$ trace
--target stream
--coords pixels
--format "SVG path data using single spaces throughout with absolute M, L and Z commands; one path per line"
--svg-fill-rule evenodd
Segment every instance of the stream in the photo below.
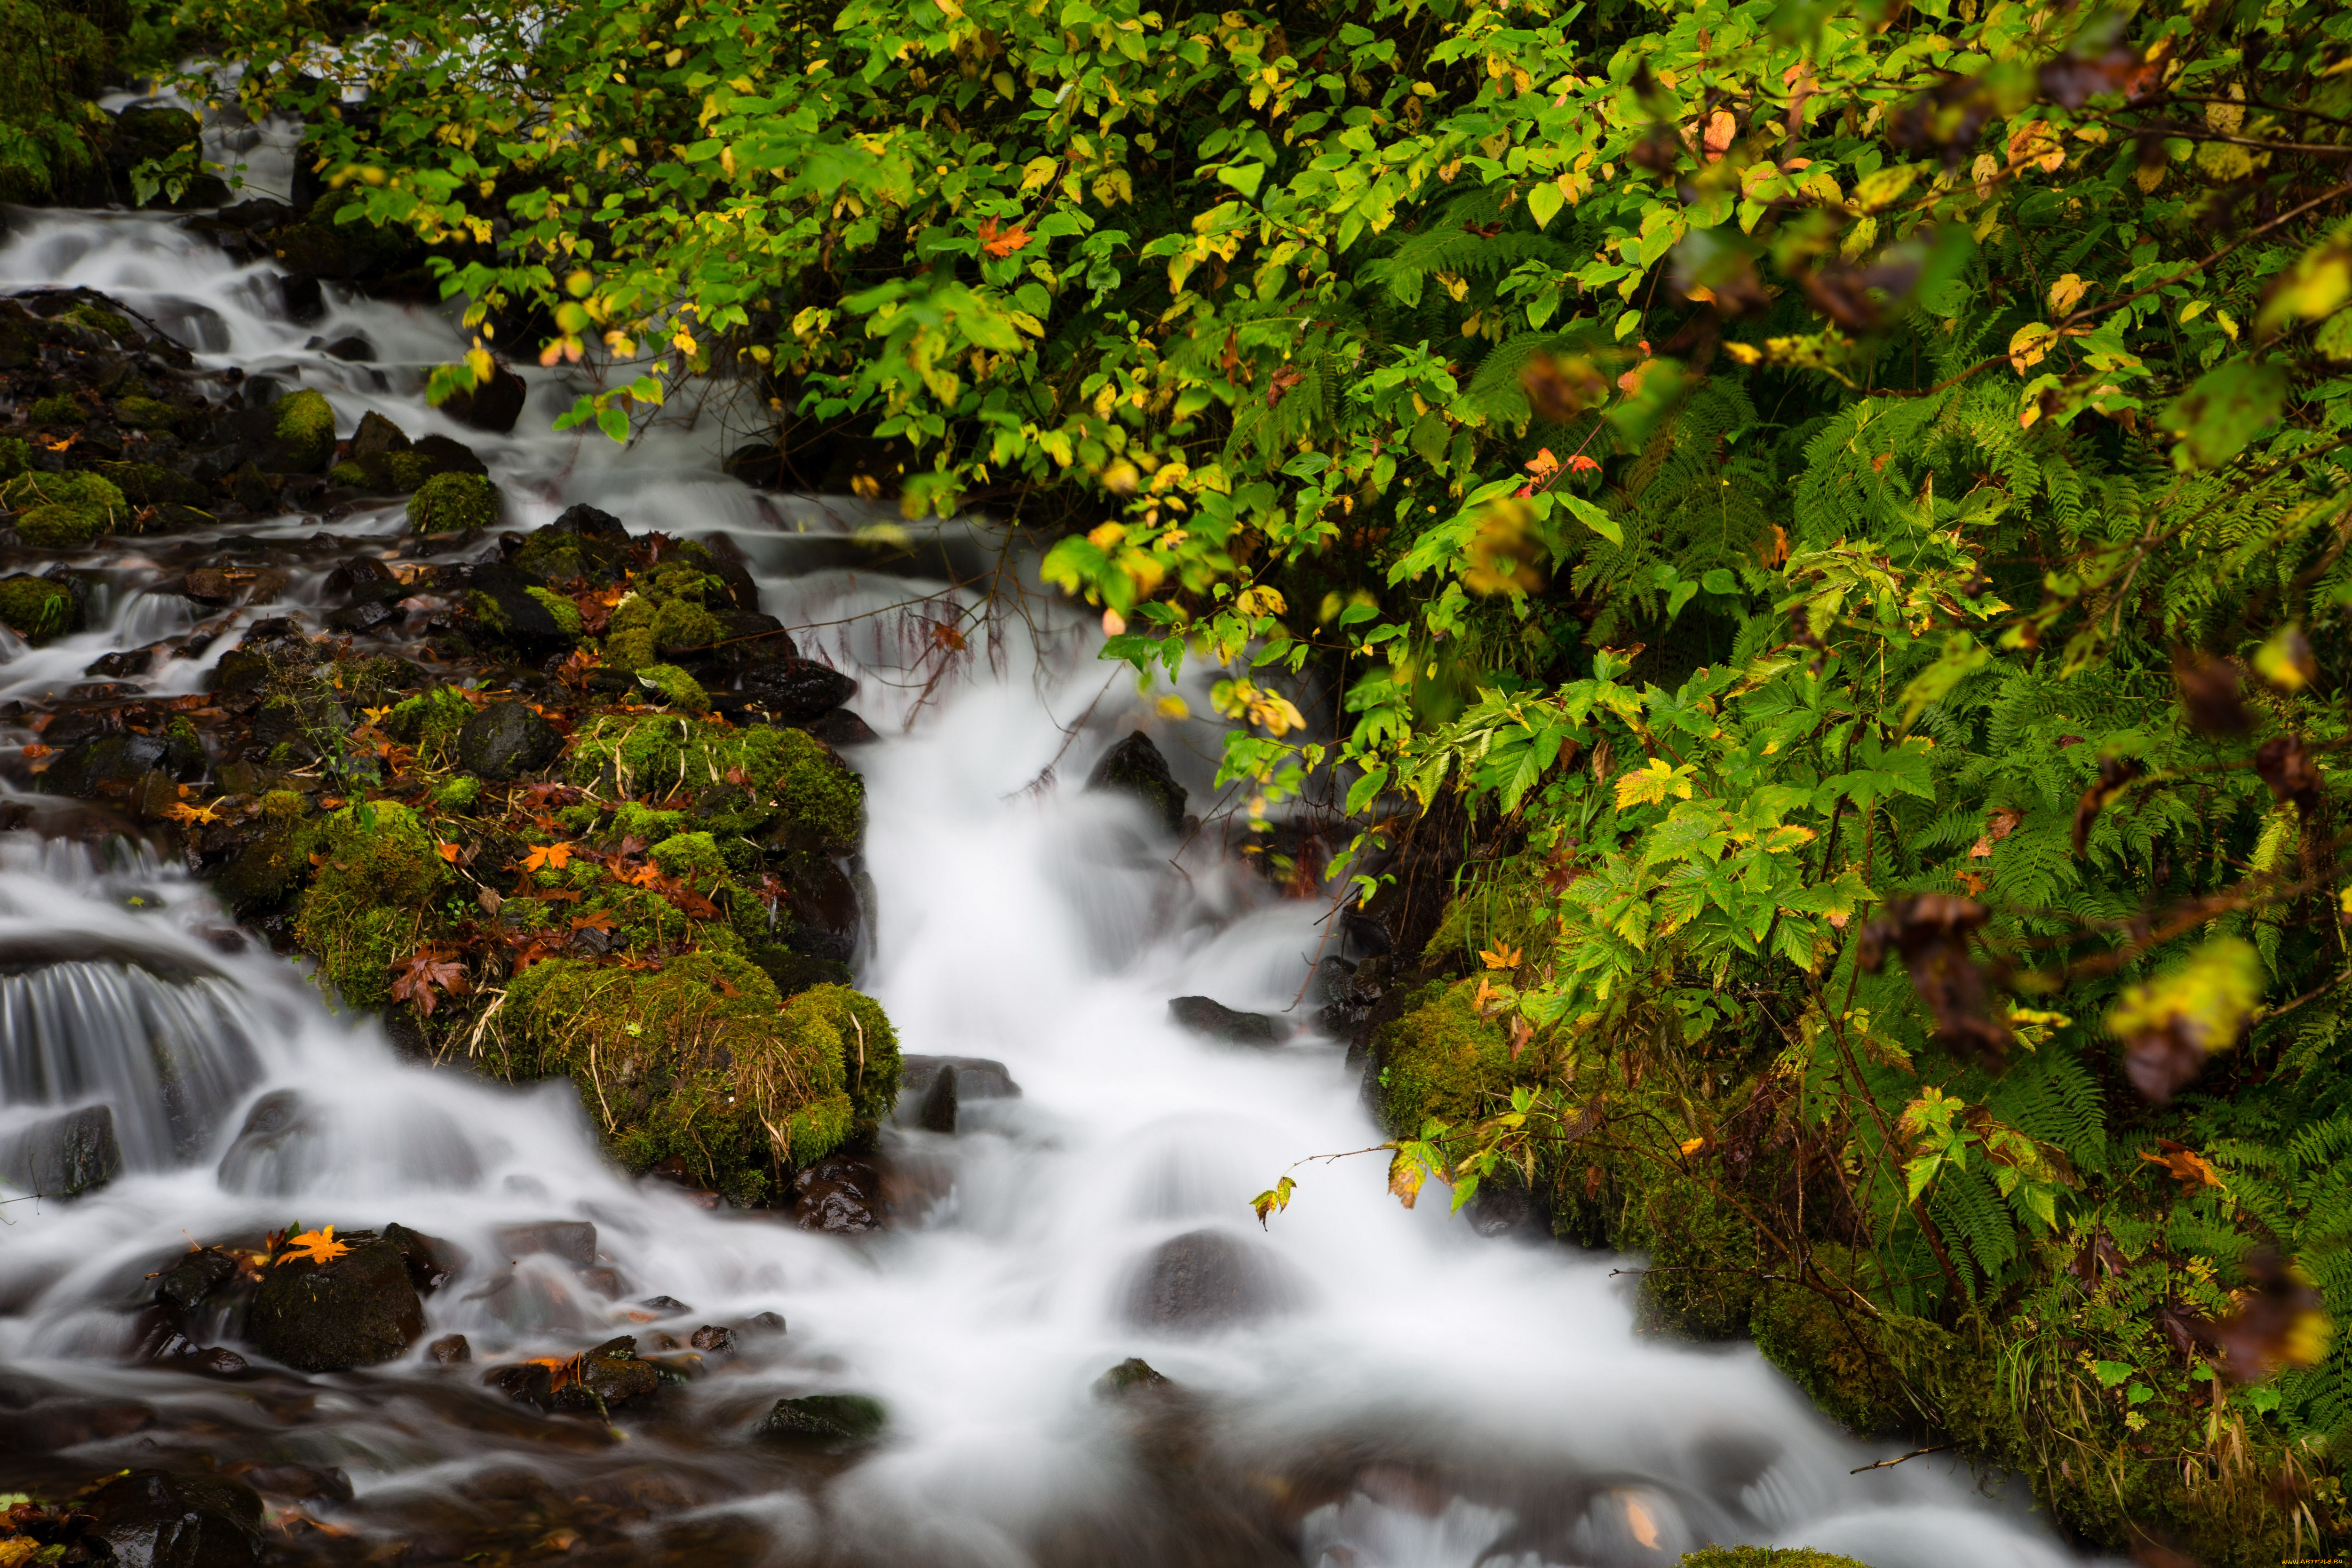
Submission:
M 1001 534 L 941 524 L 885 559 L 857 542 L 897 513 L 850 499 L 761 495 L 720 473 L 719 411 L 676 409 L 629 448 L 549 428 L 577 388 L 541 371 L 512 436 L 464 429 L 424 404 L 425 374 L 460 343 L 444 313 L 328 292 L 325 319 L 296 325 L 268 265 L 239 263 L 178 216 L 9 210 L 0 245 L 0 292 L 87 286 L 129 305 L 194 352 L 197 366 L 324 391 L 345 437 L 369 411 L 472 446 L 527 530 L 584 500 L 640 529 L 730 543 L 798 644 L 858 679 L 857 711 L 881 738 L 845 750 L 867 784 L 869 909 L 856 973 L 914 1053 L 999 1062 L 1017 1093 L 963 1097 L 953 1133 L 886 1127 L 894 1223 L 855 1239 L 810 1233 L 771 1213 L 720 1210 L 607 1163 L 569 1082 L 518 1089 L 404 1059 L 373 1021 L 334 1012 L 294 965 L 236 928 L 175 858 L 90 826 L 76 803 L 12 792 L 0 846 L 0 1131 L 76 1105 L 111 1107 L 125 1169 L 89 1195 L 0 1205 L 0 1491 L 77 1485 L 128 1466 L 244 1474 L 271 1500 L 271 1561 L 1003 1565 L 1303 1563 L 1308 1568 L 1661 1568 L 1707 1542 L 1814 1545 L 1883 1568 L 2043 1568 L 2074 1561 L 2010 1487 L 1994 1496 L 1947 1454 L 1853 1473 L 1901 1450 L 1844 1438 L 1750 1347 L 1679 1347 L 1636 1337 L 1626 1259 L 1476 1229 L 1435 1194 L 1408 1212 L 1388 1194 L 1380 1155 L 1302 1167 L 1296 1200 L 1261 1229 L 1248 1201 L 1301 1157 L 1377 1143 L 1356 1063 L 1311 1026 L 1273 1049 L 1236 1049 L 1178 1029 L 1168 1000 L 1192 994 L 1296 1019 L 1328 902 L 1288 899 L 1203 832 L 1179 847 L 1128 798 L 1079 788 L 1096 757 L 1135 728 L 1150 733 L 1202 812 L 1213 798 L 1214 721 L 1172 720 L 1094 658 L 1101 633 L 1014 559 L 1020 603 L 954 659 L 925 639 L 940 603 L 975 606 Z M 85 629 L 34 649 L 0 630 L 0 742 L 33 742 L 25 717 L 70 700 L 102 655 L 156 648 L 138 683 L 152 699 L 190 694 L 255 620 L 293 615 L 314 631 L 335 562 L 407 544 L 398 503 L 17 557 L 92 574 Z M 135 1360 L 142 1289 L 193 1243 L 299 1224 L 404 1225 L 451 1242 L 473 1262 L 428 1301 L 426 1332 L 404 1361 L 306 1377 L 259 1357 L 230 1377 Z M 542 1415 L 483 1384 L 485 1363 L 569 1355 L 617 1333 L 685 1338 L 699 1325 L 734 1326 L 735 1350 L 647 1417 L 620 1426 Z M 879 1400 L 889 1425 L 871 1447 L 814 1453 L 761 1447 L 745 1433 L 778 1397 L 823 1392 Z M 1152 1259 L 1178 1239 L 1232 1287 L 1223 1321 L 1169 1323 L 1150 1310 Z M 272 604 L 210 611 L 165 587 L 193 567 L 239 563 L 285 577 Z M 593 1226 L 582 1257 L 511 1256 L 517 1226 Z M 1170 1380 L 1127 1399 L 1102 1397 L 1097 1380 L 1132 1356 Z M 463 1333 L 474 1361 L 445 1367 L 426 1346 Z M 314 347 L 355 336 L 371 351 L 350 362 Z

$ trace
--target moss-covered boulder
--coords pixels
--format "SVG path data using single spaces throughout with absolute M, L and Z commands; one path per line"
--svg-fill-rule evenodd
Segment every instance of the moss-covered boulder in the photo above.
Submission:
M 829 1028 L 840 1042 L 845 1091 L 856 1117 L 861 1121 L 878 1122 L 894 1110 L 902 1072 L 902 1056 L 895 1032 L 878 1002 L 844 984 L 824 984 L 798 994 L 783 1005 L 783 1028 L 814 1038 L 817 1031 Z
M 603 644 L 603 661 L 607 667 L 626 673 L 639 672 L 658 663 L 660 658 L 649 625 L 612 631 Z
M 288 473 L 315 473 L 324 468 L 335 447 L 335 416 L 324 395 L 314 389 L 304 389 L 279 397 L 270 404 L 276 447 L 269 466 L 273 471 Z
M 440 473 L 424 481 L 409 500 L 407 511 L 415 533 L 434 534 L 488 529 L 499 521 L 503 504 L 497 488 L 482 476 L 461 473 Z
M 678 597 L 658 606 L 649 625 L 656 647 L 665 651 L 706 647 L 719 641 L 725 633 L 717 617 L 697 601 Z
M 847 854 L 856 848 L 864 823 L 864 783 L 819 742 L 796 731 L 760 727 L 740 729 L 679 715 L 604 714 L 576 731 L 570 762 L 572 782 L 616 795 L 698 795 L 740 773 L 741 785 L 761 799 L 774 799 L 784 820 L 783 833 L 794 847 L 829 854 Z
M 52 473 L 27 471 L 0 484 L 0 509 L 23 510 L 47 505 L 80 508 L 99 514 L 102 526 L 114 526 L 127 512 L 126 498 L 121 488 L 100 474 L 84 471 Z
M 636 670 L 640 684 L 663 703 L 692 714 L 706 714 L 711 710 L 710 699 L 702 685 L 685 670 L 675 665 L 658 663 L 646 666 Z
M 566 637 L 575 640 L 584 634 L 584 622 L 578 606 L 573 600 L 547 588 L 533 586 L 523 591 L 545 610 Z
M 80 402 L 70 395 L 59 394 L 35 399 L 29 405 L 27 411 L 31 423 L 36 426 L 79 426 L 87 421 L 88 412 Z
M 132 461 L 103 462 L 94 470 L 118 488 L 130 504 L 142 506 L 168 502 L 200 508 L 210 500 L 210 491 L 198 480 L 158 465 Z
M 28 642 L 37 645 L 74 630 L 80 619 L 79 603 L 68 586 L 46 578 L 25 574 L 15 574 L 0 579 L 0 619 Z
M 378 801 L 346 806 L 328 816 L 320 831 L 321 863 L 298 910 L 295 931 L 298 943 L 318 961 L 320 979 L 353 1008 L 377 1005 L 388 998 L 393 965 L 426 941 L 438 917 L 434 901 L 448 873 L 432 836 L 414 811 L 394 802 Z
M 1777 1548 L 1752 1546 L 1711 1546 L 1685 1555 L 1678 1568 L 1869 1568 L 1856 1560 L 1808 1548 Z
M 42 504 L 18 512 L 15 524 L 21 542 L 33 548 L 63 551 L 85 550 L 105 529 L 106 515 L 89 507 L 67 504 Z
M 694 1177 L 735 1201 L 751 1204 L 774 1194 L 776 1175 L 820 1158 L 845 1140 L 856 1122 L 848 1056 L 836 1019 L 859 1016 L 853 1004 L 838 1001 L 786 1010 L 764 973 L 733 954 L 700 952 L 666 959 L 658 971 L 616 967 L 564 958 L 535 964 L 509 984 L 501 1016 L 519 1045 L 516 1063 L 521 1071 L 570 1076 L 616 1158 L 634 1171 L 678 1159 Z M 870 1052 L 856 1079 L 870 1084 L 884 1071 Z
M 1496 1096 L 1507 1095 L 1515 1073 L 1509 1041 L 1501 1023 L 1480 1017 L 1475 1005 L 1475 982 L 1463 981 L 1448 985 L 1433 984 L 1423 988 L 1402 1015 L 1377 1032 L 1372 1046 L 1377 1098 L 1385 1125 L 1401 1135 L 1414 1136 L 1432 1117 L 1456 1125 L 1490 1112 Z
M 457 737 L 477 710 L 455 688 L 438 687 L 405 699 L 394 705 L 380 727 L 394 739 L 416 749 L 419 762 L 428 764 L 446 763 L 455 759 Z
M 19 437 L 0 437 L 0 484 L 26 474 L 31 468 L 29 444 Z

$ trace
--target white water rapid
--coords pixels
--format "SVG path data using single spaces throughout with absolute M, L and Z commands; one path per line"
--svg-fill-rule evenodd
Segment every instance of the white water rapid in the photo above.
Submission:
M 478 1534 L 525 1519 L 587 1532 L 571 1561 L 982 1565 L 1301 1563 L 1308 1568 L 1651 1568 L 1709 1541 L 1814 1545 L 1884 1568 L 2050 1568 L 2074 1561 L 2021 1507 L 1986 1495 L 1943 1455 L 1852 1475 L 1890 1452 L 1841 1437 L 1751 1349 L 1681 1349 L 1636 1338 L 1621 1258 L 1479 1235 L 1436 1200 L 1399 1208 L 1377 1155 L 1306 1167 L 1293 1205 L 1261 1232 L 1247 1201 L 1300 1157 L 1377 1142 L 1343 1047 L 1309 1031 L 1273 1050 L 1218 1046 L 1173 1027 L 1167 1000 L 1190 994 L 1276 1014 L 1291 1008 L 1318 947 L 1319 903 L 1287 900 L 1201 836 L 1180 853 L 1129 801 L 1076 788 L 1096 756 L 1131 728 L 1150 729 L 1204 806 L 1211 728 L 1163 720 L 1124 675 L 1106 688 L 1091 626 L 1031 587 L 1026 614 L 940 682 L 913 599 L 956 595 L 938 562 L 978 577 L 993 536 L 959 528 L 881 570 L 848 536 L 882 517 L 858 502 L 759 496 L 718 472 L 718 420 L 673 418 L 630 449 L 548 431 L 571 393 L 541 373 L 514 437 L 463 430 L 424 406 L 423 375 L 457 340 L 440 313 L 333 296 L 326 321 L 290 324 L 268 267 L 240 265 L 173 216 L 8 213 L 0 292 L 86 284 L 164 324 L 209 364 L 323 389 L 346 435 L 367 410 L 473 445 L 527 528 L 585 500 L 643 529 L 734 542 L 793 636 L 860 679 L 856 708 L 884 738 L 847 753 L 867 781 L 873 921 L 859 975 L 915 1053 L 997 1059 L 1021 1095 L 966 1103 L 955 1135 L 890 1128 L 884 1144 L 904 1188 L 892 1227 L 857 1241 L 805 1233 L 770 1215 L 707 1211 L 676 1188 L 628 1179 L 603 1159 L 568 1083 L 517 1090 L 402 1061 L 373 1022 L 339 1016 L 264 942 L 236 940 L 206 890 L 142 848 L 42 837 L 47 814 L 0 837 L 0 1130 L 79 1103 L 112 1105 L 127 1168 L 87 1197 L 0 1206 L 0 1426 L 47 1388 L 78 1399 L 80 1469 L 237 1460 L 341 1468 L 356 1496 L 316 1503 L 307 1561 L 361 1561 L 373 1542 L 407 1542 L 410 1563 L 457 1562 Z M 226 1379 L 132 1363 L 132 1300 L 191 1241 L 260 1233 L 294 1220 L 346 1230 L 399 1222 L 463 1247 L 477 1267 L 429 1300 L 427 1336 L 403 1363 L 309 1379 L 268 1365 Z M 104 578 L 89 629 L 41 649 L 0 647 L 0 700 L 62 696 L 98 655 L 199 629 L 186 600 L 148 590 L 201 557 L 276 561 L 290 579 L 277 605 L 215 615 L 203 652 L 162 655 L 140 681 L 154 695 L 193 691 L 246 621 L 316 605 L 330 552 L 298 548 L 319 533 L 388 546 L 404 527 L 398 507 L 102 544 L 74 565 Z M 625 1436 L 511 1403 L 479 1380 L 485 1364 L 649 1331 L 628 1309 L 658 1294 L 687 1305 L 671 1331 L 773 1311 L 788 1321 Z M 1137 1273 L 1161 1242 L 1208 1230 L 1257 1258 L 1274 1310 L 1216 1332 L 1176 1336 L 1129 1315 Z M 889 1412 L 885 1439 L 851 1458 L 778 1458 L 742 1436 L 780 1394 L 869 1394 Z M 618 1300 L 544 1255 L 494 1277 L 500 1226 L 589 1220 Z M 1143 1415 L 1090 1392 L 1108 1367 L 1141 1355 L 1180 1391 Z M 0 1493 L 58 1461 L 0 1439 Z M 357 333 L 375 353 L 351 364 L 302 345 Z M 464 1332 L 475 1363 L 441 1368 L 424 1343 Z

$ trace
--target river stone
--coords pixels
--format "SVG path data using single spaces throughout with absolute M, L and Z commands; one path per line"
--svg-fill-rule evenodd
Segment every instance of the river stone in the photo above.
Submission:
M 539 1253 L 551 1254 L 581 1268 L 594 1265 L 598 1234 L 593 1223 L 551 1221 L 533 1225 L 502 1227 L 494 1237 L 510 1260 Z
M 400 1250 L 413 1283 L 422 1295 L 430 1295 L 461 1275 L 471 1261 L 468 1252 L 444 1239 L 429 1236 L 396 1223 L 384 1227 L 383 1239 Z
M 959 1112 L 958 1075 L 954 1070 L 944 1070 L 933 1075 L 929 1087 L 922 1093 L 917 1110 L 916 1121 L 922 1130 L 950 1135 L 956 1131 Z
M 562 752 L 562 740 L 551 725 L 523 701 L 491 702 L 469 717 L 459 731 L 457 745 L 459 770 L 486 780 L 504 782 L 547 766 Z
M 250 1331 L 261 1351 L 285 1364 L 307 1372 L 330 1372 L 379 1363 L 400 1356 L 425 1331 L 423 1306 L 400 1247 L 380 1237 L 367 1235 L 345 1255 L 324 1265 L 298 1258 L 282 1258 L 268 1268 L 250 1314 Z
M 450 395 L 439 406 L 440 412 L 475 429 L 503 435 L 512 431 L 524 405 L 528 387 L 522 378 L 511 370 L 502 365 L 496 367 L 489 384 Z
M 900 1099 L 892 1119 L 902 1125 L 911 1123 L 929 1131 L 952 1133 L 956 1129 L 961 1101 L 1020 1097 L 1022 1091 L 1003 1063 L 986 1058 L 921 1056 L 901 1056 Z
M 1280 1280 L 1266 1259 L 1249 1244 L 1220 1231 L 1203 1229 L 1177 1237 L 1158 1247 L 1129 1289 L 1126 1304 L 1128 1321 L 1140 1327 L 1171 1332 L 1204 1332 L 1268 1316 L 1286 1305 Z
M 848 747 L 875 742 L 879 737 L 858 714 L 846 707 L 837 707 L 803 724 L 806 732 L 837 751 Z
M 44 793 L 88 797 L 100 793 L 103 784 L 132 785 L 150 772 L 160 769 L 183 781 L 201 776 L 206 762 L 199 746 L 159 735 L 117 732 L 98 736 L 71 747 L 38 777 Z
M 1188 793 L 1176 783 L 1163 755 L 1147 734 L 1138 730 L 1115 745 L 1098 761 L 1087 778 L 1087 790 L 1129 795 L 1140 801 L 1171 835 L 1181 830 L 1184 816 Z
M 1267 1015 L 1243 1012 L 1230 1008 L 1208 997 L 1196 995 L 1171 999 L 1169 1004 L 1170 1020 L 1190 1033 L 1231 1044 L 1264 1047 L 1278 1044 L 1290 1032 L 1277 1018 Z
M 789 658 L 747 668 L 740 679 L 740 693 L 786 724 L 812 721 L 849 700 L 857 691 L 856 682 L 848 676 L 815 662 Z
M 1170 1380 L 1139 1357 L 1130 1357 L 1104 1373 L 1093 1385 L 1094 1396 L 1099 1400 L 1117 1401 L 1136 1394 L 1146 1394 L 1172 1385 Z
M 35 1123 L 9 1139 L 0 1158 L 0 1180 L 27 1192 L 48 1196 L 75 1196 L 106 1184 L 121 1169 L 122 1159 L 110 1107 L 103 1104 L 85 1107 Z
M 218 1476 L 180 1476 L 155 1469 L 135 1469 L 109 1481 L 83 1505 L 96 1521 L 96 1532 L 110 1544 L 118 1568 L 242 1568 L 261 1561 L 263 1504 L 257 1492 L 241 1481 Z
M 209 1247 L 184 1254 L 156 1278 L 153 1295 L 155 1303 L 182 1315 L 195 1308 L 209 1292 L 236 1274 L 236 1261 L 219 1249 Z
M 795 1222 L 802 1229 L 834 1234 L 856 1234 L 880 1229 L 883 1200 L 880 1173 L 867 1161 L 855 1155 L 835 1152 L 797 1173 L 793 1180 Z
M 529 591 L 544 585 L 536 577 L 505 565 L 487 564 L 471 569 L 466 583 L 470 593 L 488 604 L 488 612 L 479 601 L 474 605 L 487 629 L 525 649 L 551 649 L 572 645 L 578 640 L 576 629 L 568 629 L 549 606 Z
M 887 1424 L 887 1412 L 877 1400 L 858 1394 L 822 1394 L 779 1399 L 755 1427 L 752 1436 L 765 1440 L 864 1440 L 878 1436 Z

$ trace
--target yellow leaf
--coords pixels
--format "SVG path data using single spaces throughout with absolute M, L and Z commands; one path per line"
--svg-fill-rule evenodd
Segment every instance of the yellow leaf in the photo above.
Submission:
M 1479 954 L 1486 968 L 1496 970 L 1515 970 L 1521 962 L 1523 950 L 1499 942 L 1496 951 L 1480 950 Z
M 1393 1155 L 1389 1173 L 1389 1190 L 1405 1208 L 1412 1208 L 1426 1177 L 1426 1171 L 1419 1162 L 1412 1159 L 1400 1150 Z
M 2049 303 L 2053 313 L 2062 316 L 2070 312 L 2087 291 L 2089 285 L 2076 274 L 2070 272 L 2062 276 L 2052 284 L 2048 291 Z
M 2007 353 L 2013 369 L 2021 375 L 2044 358 L 2057 338 L 2052 328 L 2045 323 L 2033 322 L 2017 330 L 2011 339 Z

